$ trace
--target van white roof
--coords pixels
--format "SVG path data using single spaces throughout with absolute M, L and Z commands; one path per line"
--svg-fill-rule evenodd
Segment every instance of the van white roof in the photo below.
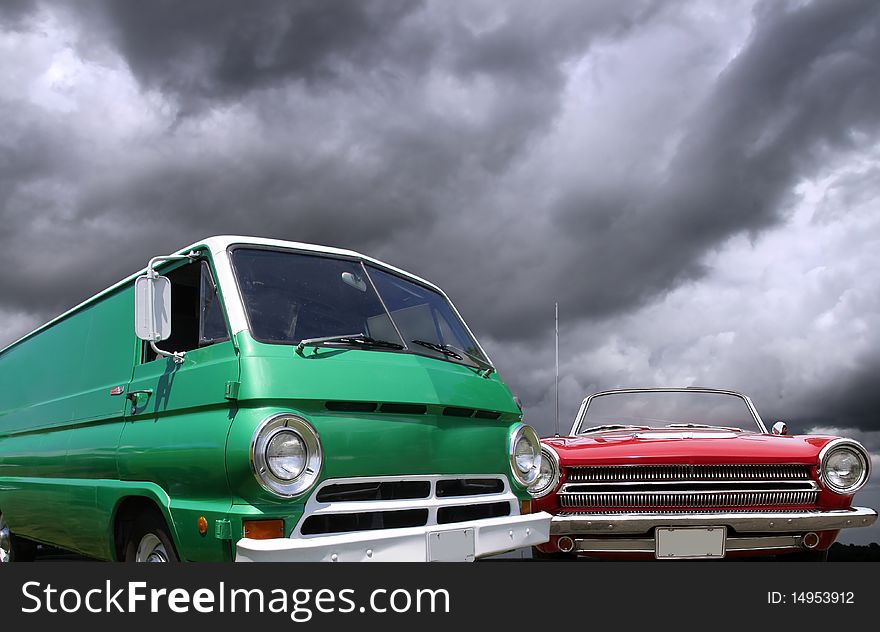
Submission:
M 412 279 L 437 291 L 443 293 L 441 289 L 429 281 L 411 273 L 382 261 L 356 251 L 300 242 L 247 236 L 226 236 L 210 237 L 178 251 L 181 254 L 204 244 L 214 253 L 220 254 L 232 245 L 245 244 L 291 249 L 343 256 L 355 257 L 393 271 L 405 277 Z
M 210 237 L 196 242 L 169 254 L 184 254 L 192 250 L 206 248 L 210 251 L 216 260 L 232 245 L 254 245 L 278 248 L 282 248 L 341 256 L 354 257 L 387 269 L 434 289 L 448 299 L 443 291 L 437 286 L 422 278 L 379 260 L 354 251 L 326 246 L 299 242 L 248 236 L 223 235 Z M 0 354 L 73 314 L 108 294 L 134 281 L 137 277 L 146 273 L 145 267 L 107 288 L 28 333 L 0 350 Z

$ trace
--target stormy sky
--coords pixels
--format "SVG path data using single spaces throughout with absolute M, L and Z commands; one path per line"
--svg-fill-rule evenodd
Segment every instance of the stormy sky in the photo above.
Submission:
M 542 434 L 553 433 L 553 302 L 560 302 L 561 424 L 566 427 L 585 394 L 609 387 L 700 385 L 740 389 L 751 394 L 766 420 L 785 419 L 796 431 L 829 431 L 855 437 L 880 454 L 880 208 L 880 5 L 872 0 L 734 3 L 599 0 L 423 2 L 409 0 L 83 1 L 6 0 L 0 4 L 0 346 L 145 264 L 147 259 L 212 234 L 251 234 L 355 248 L 428 278 L 447 289 Z M 880 506 L 878 477 L 861 500 Z M 874 530 L 846 535 L 853 542 L 879 538 Z

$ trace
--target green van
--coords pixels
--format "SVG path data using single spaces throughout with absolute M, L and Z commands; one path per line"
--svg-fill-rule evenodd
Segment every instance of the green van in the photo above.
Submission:
M 541 451 L 535 432 L 521 421 L 521 410 L 478 342 L 442 290 L 422 279 L 356 252 L 283 241 L 245 237 L 212 237 L 169 256 L 154 258 L 142 274 L 125 279 L 0 351 L 0 560 L 13 561 L 31 558 L 39 542 L 100 559 L 134 561 L 465 561 L 548 541 L 550 515 L 532 512 L 528 487 L 537 477 Z

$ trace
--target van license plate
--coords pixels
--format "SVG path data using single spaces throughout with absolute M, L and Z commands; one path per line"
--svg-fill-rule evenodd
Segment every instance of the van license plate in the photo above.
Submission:
M 473 561 L 475 556 L 475 534 L 473 528 L 428 532 L 427 537 L 428 561 L 433 562 L 466 562 Z
M 669 528 L 657 527 L 655 535 L 655 557 L 659 559 L 723 558 L 725 554 L 726 534 L 726 527 L 720 526 L 718 527 L 689 527 Z

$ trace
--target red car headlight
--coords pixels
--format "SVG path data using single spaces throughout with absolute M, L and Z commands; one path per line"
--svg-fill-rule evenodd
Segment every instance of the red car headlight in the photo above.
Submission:
M 819 467 L 820 479 L 825 486 L 838 494 L 851 495 L 860 489 L 868 480 L 870 473 L 870 458 L 867 452 L 859 443 L 849 439 L 837 439 L 827 444 L 821 451 L 819 456 L 820 462 Z

